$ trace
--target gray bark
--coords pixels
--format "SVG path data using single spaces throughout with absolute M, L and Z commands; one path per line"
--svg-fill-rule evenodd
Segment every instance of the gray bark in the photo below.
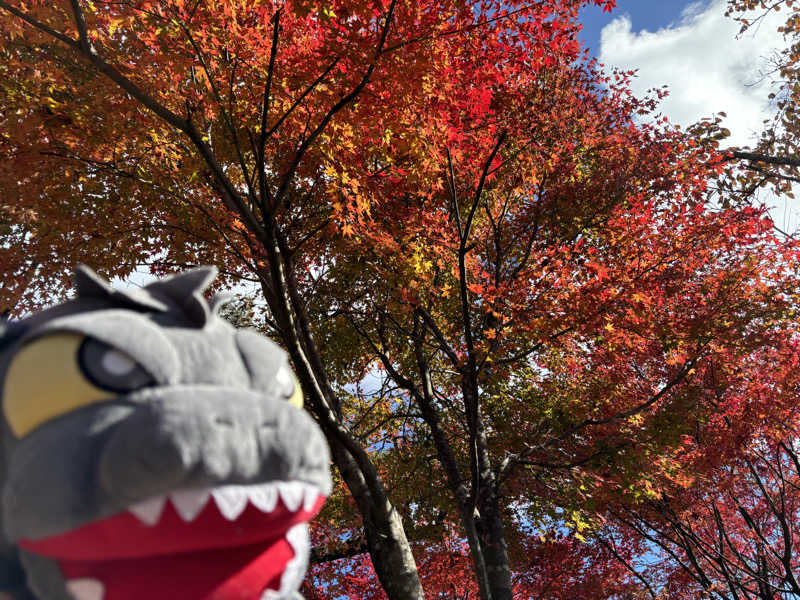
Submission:
M 388 597 L 393 599 L 424 600 L 424 594 L 417 572 L 415 561 L 406 537 L 400 515 L 392 504 L 379 481 L 377 491 L 374 485 L 368 485 L 361 470 L 347 451 L 335 440 L 331 445 L 333 457 L 342 476 L 358 506 L 362 517 L 367 546 L 377 575 Z
M 513 600 L 511 570 L 495 474 L 492 467 L 487 438 L 480 407 L 478 388 L 467 378 L 463 386 L 465 402 L 471 402 L 473 407 L 474 431 L 474 443 L 476 458 L 477 475 L 475 479 L 477 486 L 473 493 L 480 516 L 476 523 L 491 595 L 484 600 Z
M 263 290 L 273 315 L 280 327 L 280 335 L 291 357 L 310 409 L 316 417 L 328 440 L 334 461 L 359 508 L 362 517 L 366 541 L 376 573 L 390 600 L 424 600 L 424 594 L 410 546 L 406 537 L 401 517 L 390 500 L 378 473 L 361 444 L 343 424 L 338 408 L 338 400 L 326 376 L 322 359 L 313 337 L 304 306 L 298 294 L 291 263 L 281 241 L 280 234 L 273 223 L 266 228 L 266 246 L 270 267 L 269 273 L 261 273 Z

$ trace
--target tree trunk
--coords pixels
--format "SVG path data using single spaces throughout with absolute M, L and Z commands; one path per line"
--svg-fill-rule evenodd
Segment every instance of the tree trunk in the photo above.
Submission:
M 438 458 L 446 475 L 448 484 L 454 496 L 470 550 L 481 600 L 512 600 L 511 572 L 494 472 L 492 468 L 484 426 L 481 415 L 477 387 L 467 375 L 461 380 L 466 412 L 473 418 L 474 426 L 469 442 L 475 449 L 475 455 L 471 461 L 473 489 L 470 494 L 448 440 L 442 428 L 433 400 L 434 395 L 429 366 L 423 350 L 419 321 L 415 319 L 414 330 L 414 350 L 421 383 L 418 389 L 412 381 L 405 379 L 387 363 L 387 369 L 398 385 L 410 391 L 418 401 L 423 418 L 430 427 Z
M 311 410 L 315 415 L 328 441 L 334 461 L 361 513 L 367 544 L 376 573 L 390 600 L 424 600 L 424 593 L 418 574 L 415 561 L 399 514 L 391 502 L 378 473 L 365 450 L 343 423 L 336 396 L 326 376 L 323 363 L 296 287 L 291 261 L 287 259 L 279 235 L 273 222 L 266 230 L 269 271 L 260 273 L 263 291 L 272 313 L 280 328 L 280 335 L 289 353 Z
M 489 600 L 513 600 L 510 562 L 508 555 L 502 513 L 498 496 L 495 473 L 492 467 L 485 427 L 479 400 L 480 395 L 474 378 L 465 377 L 462 386 L 465 402 L 470 404 L 474 424 L 473 431 L 475 458 L 473 468 L 477 470 L 475 480 L 478 489 L 473 490 L 479 514 L 476 523 L 491 595 Z
M 491 498 L 483 502 L 480 511 L 480 518 L 476 524 L 478 530 L 491 593 L 491 600 L 513 600 L 511 572 L 505 537 L 502 515 L 496 498 L 493 493 Z
M 424 592 L 419 578 L 415 561 L 405 533 L 401 517 L 390 500 L 377 472 L 365 452 L 339 422 L 332 422 L 333 411 L 325 409 L 314 411 L 327 438 L 333 459 L 361 514 L 367 546 L 377 575 L 389 600 L 424 600 Z M 308 379 L 308 374 L 298 367 L 298 372 L 301 382 Z M 305 384 L 303 390 L 314 389 L 314 385 Z M 312 408 L 321 404 L 318 399 L 311 403 Z M 296 366 L 301 361 L 293 357 Z M 313 397 L 313 391 L 308 395 Z
M 379 479 L 367 485 L 363 473 L 347 450 L 334 438 L 329 437 L 334 460 L 361 513 L 367 545 L 375 570 L 387 596 L 393 600 L 424 600 L 424 594 L 418 575 L 415 561 L 405 534 L 400 515 L 389 500 Z

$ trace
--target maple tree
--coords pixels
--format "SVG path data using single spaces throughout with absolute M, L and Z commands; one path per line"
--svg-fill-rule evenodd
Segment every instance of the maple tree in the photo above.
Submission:
M 513 583 L 514 598 L 580 598 L 590 600 L 606 600 L 610 598 L 633 597 L 640 591 L 641 583 L 626 565 L 632 552 L 611 546 L 605 541 L 582 541 L 573 536 L 552 530 L 544 534 L 526 531 L 519 538 L 520 559 Z M 449 529 L 436 542 L 418 546 L 415 554 L 427 597 L 451 600 L 476 600 L 480 597 L 477 585 L 471 572 L 471 561 L 465 541 Z M 303 596 L 309 600 L 320 600 L 333 597 L 357 600 L 386 598 L 375 579 L 368 555 L 362 554 L 354 557 L 336 559 L 336 567 L 332 569 L 329 563 L 313 566 L 302 590 Z
M 380 417 L 403 422 L 411 414 L 429 429 L 399 436 L 428 443 L 441 465 L 435 489 L 449 488 L 449 498 L 413 498 L 431 517 L 449 503 L 450 517 L 459 519 L 472 559 L 481 597 L 512 597 L 514 564 L 507 525 L 512 506 L 535 523 L 558 506 L 579 531 L 590 527 L 581 514 L 589 504 L 618 500 L 620 489 L 637 499 L 659 495 L 658 475 L 681 472 L 681 436 L 717 412 L 754 409 L 744 390 L 711 404 L 710 374 L 721 364 L 739 367 L 773 341 L 766 337 L 790 329 L 795 253 L 770 234 L 771 220 L 762 210 L 743 208 L 717 210 L 705 201 L 705 181 L 721 168 L 722 161 L 669 129 L 633 124 L 634 115 L 646 114 L 651 105 L 627 96 L 624 83 L 607 80 L 605 93 L 593 93 L 598 77 L 587 64 L 579 71 L 549 71 L 546 89 L 509 90 L 501 105 L 469 119 L 469 152 L 454 138 L 437 150 L 444 173 L 437 187 L 400 195 L 372 207 L 370 224 L 340 242 L 340 252 L 320 261 L 304 292 L 320 310 L 315 313 L 320 338 L 339 352 L 329 360 L 356 381 L 370 374 L 377 360 L 383 389 L 358 414 L 395 401 L 399 409 L 384 409 Z M 762 377 L 755 361 L 743 382 Z M 396 470 L 413 461 L 412 454 L 391 463 Z M 353 329 L 362 337 L 360 346 L 350 339 Z
M 308 3 L 160 1 L 91 2 L 0 2 L 0 30 L 4 39 L 0 67 L 2 180 L 8 183 L 3 209 L 4 302 L 8 310 L 23 311 L 62 294 L 73 262 L 90 261 L 110 276 L 129 274 L 136 265 L 152 264 L 156 272 L 196 262 L 214 262 L 232 277 L 254 280 L 264 293 L 276 333 L 291 354 L 308 401 L 329 438 L 337 465 L 358 505 L 373 563 L 390 597 L 419 598 L 422 593 L 399 516 L 367 451 L 345 424 L 340 396 L 329 377 L 308 321 L 306 301 L 298 293 L 297 282 L 336 230 L 349 234 L 355 221 L 367 214 L 376 189 L 388 183 L 382 172 L 392 162 L 412 161 L 425 154 L 424 137 L 415 125 L 420 112 L 439 100 L 446 111 L 449 96 L 478 112 L 492 97 L 479 84 L 491 86 L 575 54 L 574 23 L 579 1 L 411 3 L 335 2 L 323 7 Z M 434 166 L 418 160 L 420 181 Z
M 335 589 L 355 597 L 422 598 L 424 593 L 499 600 L 533 593 L 623 595 L 642 583 L 631 563 L 640 541 L 589 536 L 606 506 L 657 499 L 669 485 L 690 486 L 689 473 L 702 473 L 723 463 L 724 453 L 689 462 L 686 437 L 719 415 L 776 414 L 778 405 L 749 394 L 751 382 L 764 382 L 764 348 L 788 346 L 796 284 L 795 248 L 772 237 L 768 215 L 751 207 L 716 208 L 706 201 L 706 181 L 724 168 L 724 156 L 661 123 L 646 125 L 640 119 L 656 110 L 657 98 L 635 99 L 627 90 L 627 73 L 605 75 L 581 53 L 575 37 L 578 0 L 524 2 L 334 2 L 329 4 L 222 1 L 53 2 L 0 0 L 0 179 L 10 191 L 0 210 L 5 307 L 22 312 L 63 293 L 71 264 L 86 261 L 113 277 L 148 263 L 156 273 L 199 262 L 216 263 L 230 278 L 258 285 L 266 305 L 262 324 L 288 348 L 311 410 L 329 438 L 340 483 L 316 530 L 319 595 Z M 714 447 L 735 453 L 759 424 L 740 418 L 741 432 Z M 594 577 L 564 568 L 564 561 L 592 562 Z M 720 371 L 728 376 L 728 393 L 715 396 Z M 343 572 L 331 560 L 354 560 Z
M 657 553 L 651 560 L 649 589 L 669 590 L 670 597 L 757 598 L 761 600 L 773 600 L 800 594 L 800 566 L 796 549 L 800 504 L 800 457 L 797 446 L 797 424 L 772 431 L 770 437 L 757 437 L 736 459 L 709 472 L 700 483 L 635 507 L 621 507 L 614 510 L 612 518 L 631 535 L 648 540 Z

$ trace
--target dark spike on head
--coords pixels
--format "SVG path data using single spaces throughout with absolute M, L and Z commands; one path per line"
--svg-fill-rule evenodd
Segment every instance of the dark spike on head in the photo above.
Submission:
M 1 353 L 19 339 L 26 330 L 28 328 L 17 321 L 11 321 L 0 319 L 0 353 Z
M 87 266 L 81 264 L 76 267 L 73 276 L 73 281 L 79 298 L 92 298 L 103 299 L 126 307 L 151 311 L 162 312 L 168 310 L 169 306 L 143 289 L 135 288 L 124 290 L 113 289 L 108 282 Z
M 212 309 L 202 294 L 217 275 L 217 269 L 213 266 L 201 266 L 179 274 L 164 278 L 145 287 L 144 291 L 160 296 L 169 298 L 181 308 L 189 320 L 198 327 L 203 327 L 212 314 Z
M 73 282 L 78 296 L 84 298 L 108 298 L 113 294 L 113 290 L 108 282 L 89 267 L 83 264 L 79 264 L 75 268 L 73 276 Z

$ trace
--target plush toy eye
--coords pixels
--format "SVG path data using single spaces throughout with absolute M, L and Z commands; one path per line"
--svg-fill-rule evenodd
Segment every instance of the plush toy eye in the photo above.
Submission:
M 301 388 L 296 378 L 288 367 L 289 366 L 283 365 L 276 374 L 276 380 L 278 393 L 291 404 L 299 408 L 303 408 L 304 401 Z
M 152 384 L 154 379 L 129 356 L 97 340 L 73 333 L 60 332 L 32 340 L 18 350 L 7 369 L 2 390 L 2 407 L 7 421 L 14 434 L 21 437 L 45 422 L 87 405 L 112 399 L 122 392 L 127 392 Z
M 142 367 L 126 354 L 92 338 L 88 338 L 81 344 L 78 354 L 78 361 L 85 376 L 97 387 L 117 392 L 129 392 L 150 385 L 154 382 L 152 377 Z

